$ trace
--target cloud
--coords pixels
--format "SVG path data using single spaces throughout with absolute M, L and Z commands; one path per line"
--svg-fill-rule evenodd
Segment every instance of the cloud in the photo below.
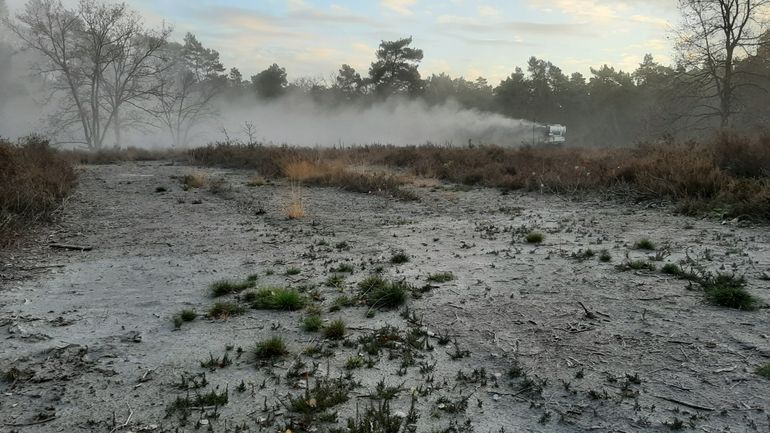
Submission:
M 548 23 L 524 21 L 502 21 L 490 22 L 487 20 L 482 20 L 472 17 L 449 15 L 440 15 L 435 21 L 438 26 L 456 32 L 458 29 L 479 34 L 509 33 L 513 33 L 521 37 L 531 35 L 562 38 L 566 35 L 590 37 L 598 35 L 585 25 L 573 23 Z
M 414 14 L 411 8 L 416 2 L 416 0 L 381 0 L 380 4 L 384 8 L 403 16 L 410 16 Z
M 479 16 L 484 17 L 496 17 L 500 15 L 500 11 L 497 9 L 491 6 L 487 5 L 482 5 L 478 8 L 478 12 Z

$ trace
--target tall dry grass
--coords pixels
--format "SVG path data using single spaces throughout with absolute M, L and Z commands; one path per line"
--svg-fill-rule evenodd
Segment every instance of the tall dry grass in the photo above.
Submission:
M 43 138 L 31 136 L 14 143 L 0 139 L 0 246 L 8 246 L 22 230 L 37 223 L 51 220 L 65 199 L 76 185 L 77 177 L 70 159 L 50 147 L 48 142 Z
M 415 198 L 403 187 L 407 181 L 400 173 L 457 183 L 515 190 L 532 190 L 550 193 L 592 193 L 609 194 L 635 200 L 668 200 L 677 204 L 682 212 L 690 214 L 716 212 L 728 217 L 743 216 L 770 221 L 770 136 L 751 138 L 722 133 L 710 140 L 701 142 L 664 142 L 640 145 L 634 148 L 618 148 L 534 147 L 506 148 L 494 146 L 467 148 L 432 146 L 368 146 L 340 149 L 328 149 L 233 145 L 222 143 L 192 150 L 190 154 L 192 161 L 199 164 L 254 169 L 265 177 L 287 177 L 286 161 L 303 162 L 295 167 L 304 184 L 335 186 L 358 192 L 373 192 L 403 198 Z M 391 170 L 377 172 L 352 170 L 358 165 L 387 167 Z
M 123 162 L 157 161 L 164 160 L 177 160 L 184 161 L 188 160 L 188 150 L 166 149 L 149 149 L 130 147 L 125 149 L 106 148 L 94 151 L 78 150 L 67 150 L 61 151 L 62 154 L 82 164 L 95 165 L 113 164 Z

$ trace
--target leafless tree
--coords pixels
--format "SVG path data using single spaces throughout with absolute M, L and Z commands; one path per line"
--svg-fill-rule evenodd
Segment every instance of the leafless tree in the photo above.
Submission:
M 735 96 L 737 88 L 743 85 L 737 76 L 742 72 L 735 69 L 738 61 L 753 54 L 760 42 L 759 38 L 763 25 L 762 18 L 770 9 L 770 0 L 679 0 L 679 6 L 682 16 L 682 21 L 677 31 L 676 47 L 681 70 L 688 78 L 687 82 L 699 101 L 697 113 L 704 118 L 718 117 L 722 128 L 728 127 L 736 106 Z
M 8 25 L 26 46 L 42 54 L 47 62 L 39 69 L 52 83 L 53 94 L 62 96 L 58 119 L 61 126 L 77 125 L 81 128 L 86 146 L 92 149 L 102 148 L 109 129 L 114 128 L 119 145 L 121 122 L 121 107 L 138 103 L 155 85 L 150 83 L 150 60 L 166 42 L 170 30 L 146 31 L 138 14 L 123 4 L 100 3 L 95 0 L 81 0 L 77 8 L 68 10 L 59 0 L 30 0 L 23 11 Z
M 187 143 L 195 126 L 205 119 L 216 115 L 217 111 L 213 103 L 214 99 L 221 94 L 227 82 L 223 67 L 219 60 L 219 53 L 213 50 L 204 48 L 192 34 L 187 34 L 184 45 L 173 43 L 164 48 L 164 61 L 156 65 L 156 72 L 159 84 L 154 94 L 155 103 L 148 110 L 153 116 L 157 125 L 169 131 L 175 147 L 181 147 Z

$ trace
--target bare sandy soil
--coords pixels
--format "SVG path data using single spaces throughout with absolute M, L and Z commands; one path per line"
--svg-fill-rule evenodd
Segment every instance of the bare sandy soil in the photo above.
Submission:
M 770 381 L 754 373 L 758 366 L 770 363 L 770 310 L 738 311 L 709 305 L 699 287 L 657 271 L 620 271 L 616 264 L 657 254 L 633 249 L 634 242 L 647 237 L 658 246 L 657 267 L 689 258 L 713 271 L 746 276 L 749 291 L 766 305 L 770 300 L 770 232 L 767 227 L 673 216 L 670 210 L 623 206 L 590 199 L 572 201 L 557 197 L 442 186 L 416 189 L 420 202 L 400 202 L 379 196 L 349 193 L 329 188 L 305 188 L 306 218 L 286 219 L 287 185 L 246 186 L 249 173 L 149 163 L 86 167 L 78 191 L 66 207 L 63 220 L 22 247 L 0 253 L 0 432 L 264 431 L 330 431 L 371 407 L 377 382 L 400 389 L 390 403 L 391 419 L 402 431 L 495 432 L 628 432 L 684 429 L 711 432 L 770 431 Z M 321 334 L 304 332 L 299 324 L 306 313 L 256 310 L 224 320 L 195 319 L 176 330 L 171 318 L 185 307 L 204 313 L 215 303 L 207 287 L 220 278 L 242 278 L 258 273 L 258 287 L 292 286 L 323 307 L 325 320 L 345 319 L 349 330 L 343 343 L 323 342 Z M 385 277 L 425 289 L 420 299 L 408 299 L 409 321 L 402 310 L 380 311 L 367 318 L 367 306 L 357 305 L 327 312 L 340 295 L 355 296 L 357 284 L 380 267 Z M 338 386 L 350 386 L 349 400 L 328 410 L 338 417 L 308 417 L 292 412 L 289 395 L 314 407 L 303 389 L 327 378 L 341 378 Z M 425 339 L 398 341 L 377 356 L 365 355 L 358 339 L 388 324 Z M 187 415 L 167 411 L 177 397 L 196 396 L 214 390 L 228 393 L 227 405 L 192 409 Z M 258 340 L 282 335 L 291 354 L 274 362 L 258 364 L 252 353 Z M 170 178 L 198 170 L 226 179 L 225 188 L 184 191 L 179 181 Z M 333 268 L 346 262 L 355 268 L 340 289 L 324 285 Z M 572 257 L 586 248 L 609 251 L 612 262 Z M 201 362 L 227 354 L 234 364 L 210 371 Z M 542 245 L 528 245 L 522 235 L 533 228 L 546 234 Z M 47 248 L 53 242 L 94 247 L 91 251 L 63 251 Z M 451 270 L 456 280 L 428 284 L 427 275 Z M 343 368 L 359 352 L 366 361 L 361 369 Z M 391 265 L 390 258 L 401 250 L 411 258 L 406 264 Z M 447 334 L 457 341 L 444 346 L 439 337 Z M 309 346 L 321 349 L 321 354 L 305 351 Z

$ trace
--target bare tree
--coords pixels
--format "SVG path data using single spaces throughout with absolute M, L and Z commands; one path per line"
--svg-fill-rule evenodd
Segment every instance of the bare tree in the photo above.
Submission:
M 168 130 L 172 138 L 174 147 L 179 147 L 187 143 L 195 126 L 205 119 L 214 116 L 217 112 L 213 102 L 226 86 L 228 78 L 223 73 L 225 69 L 219 60 L 219 53 L 214 50 L 204 48 L 192 34 L 186 34 L 184 45 L 170 43 L 164 53 L 165 59 L 155 67 L 159 85 L 154 93 L 155 103 L 148 111 L 152 113 L 158 125 Z
M 10 22 L 9 27 L 28 47 L 42 54 L 47 63 L 39 69 L 52 83 L 53 95 L 61 95 L 61 112 L 58 116 L 60 127 L 77 124 L 81 128 L 86 146 L 93 149 L 102 148 L 109 128 L 116 128 L 116 138 L 120 137 L 120 108 L 126 104 L 133 104 L 147 94 L 148 80 L 152 75 L 148 73 L 149 60 L 165 44 L 169 33 L 168 29 L 146 32 L 138 15 L 124 4 L 106 4 L 91 0 L 81 0 L 76 9 L 68 9 L 58 0 L 30 0 L 15 22 Z
M 676 47 L 681 71 L 689 77 L 687 81 L 695 92 L 691 94 L 699 99 L 698 113 L 705 118 L 718 117 L 722 128 L 728 127 L 736 106 L 735 96 L 737 88 L 742 85 L 737 77 L 741 72 L 736 70 L 736 64 L 742 58 L 750 56 L 757 48 L 762 27 L 761 16 L 766 13 L 770 4 L 770 0 L 680 0 L 679 5 L 683 20 L 677 31 L 677 42 Z

